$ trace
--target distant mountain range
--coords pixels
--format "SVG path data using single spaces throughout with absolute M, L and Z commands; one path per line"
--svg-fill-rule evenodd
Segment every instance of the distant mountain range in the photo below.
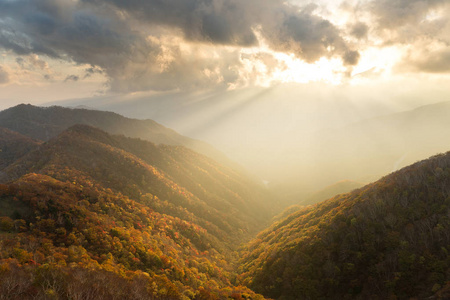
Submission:
M 369 176 L 379 176 L 396 170 L 428 156 L 443 152 L 450 148 L 450 142 L 447 137 L 450 132 L 450 101 L 436 104 L 424 106 L 413 110 L 367 120 L 350 125 L 340 129 L 320 132 L 323 137 L 316 146 L 319 154 L 324 154 L 326 147 L 331 147 L 335 163 L 339 164 L 343 162 L 356 161 L 345 171 L 354 176 L 350 178 Z
M 130 116 L 150 117 L 170 125 L 182 132 L 212 143 L 234 160 L 245 166 L 249 171 L 267 181 L 277 193 L 299 194 L 302 199 L 318 190 L 342 180 L 350 180 L 358 182 L 371 182 L 386 174 L 429 156 L 450 150 L 450 141 L 446 138 L 450 133 L 450 102 L 445 99 L 427 99 L 428 103 L 440 101 L 443 102 L 410 109 L 420 101 L 405 100 L 396 107 L 389 101 L 370 101 L 364 98 L 360 101 L 321 95 L 319 89 L 314 97 L 298 86 L 292 86 L 289 90 L 263 89 L 256 91 L 236 91 L 203 98 L 192 95 L 173 94 L 162 96 L 136 98 L 125 102 L 117 98 L 106 98 L 102 101 L 68 101 L 68 105 L 86 104 L 125 113 Z M 296 199 L 290 199 L 288 204 L 296 203 Z M 189 129 L 183 130 L 183 125 Z
M 186 137 L 152 120 L 140 120 L 127 118 L 112 112 L 100 111 L 82 108 L 66 108 L 57 106 L 47 107 L 38 107 L 27 104 L 22 104 L 0 112 L 0 127 L 7 128 L 32 138 L 39 140 L 46 141 L 56 136 L 69 127 L 78 124 L 83 124 L 93 126 L 103 130 L 111 134 L 121 135 L 148 140 L 156 144 L 177 145 L 184 146 L 198 152 L 208 156 L 219 162 L 242 170 L 242 168 L 230 160 L 222 153 L 210 145 L 200 141 Z
M 293 149 L 284 157 L 279 158 L 279 163 L 284 165 L 286 177 L 280 177 L 276 191 L 285 191 L 290 198 L 288 202 L 292 204 L 303 199 L 313 192 L 340 180 L 350 180 L 360 182 L 371 182 L 389 173 L 422 159 L 450 149 L 450 101 L 424 106 L 413 110 L 370 119 L 348 125 L 344 127 L 320 131 L 314 134 L 314 138 L 309 142 L 306 138 L 304 143 Z M 293 193 L 300 196 L 296 199 L 292 198 Z

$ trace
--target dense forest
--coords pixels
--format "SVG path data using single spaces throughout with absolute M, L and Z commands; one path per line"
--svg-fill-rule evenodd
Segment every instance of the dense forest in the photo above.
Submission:
M 241 276 L 245 283 L 255 291 L 276 299 L 407 299 L 416 297 L 422 299 L 432 296 L 443 299 L 450 296 L 450 190 L 450 152 L 418 163 L 387 176 L 376 182 L 349 193 L 336 196 L 317 205 L 300 209 L 274 224 L 262 232 L 246 247 L 241 266 Z
M 98 129 L 85 125 L 75 125 L 54 138 L 42 143 L 5 129 L 2 140 L 10 149 L 16 145 L 17 159 L 13 163 L 9 156 L 0 157 L 2 165 L 0 192 L 0 242 L 1 248 L 0 287 L 2 299 L 30 299 L 34 298 L 63 299 L 180 299 L 262 298 L 236 283 L 237 248 L 265 225 L 268 219 L 271 200 L 261 187 L 245 176 L 206 157 L 181 146 L 156 145 L 144 140 L 110 135 Z
M 446 299 L 450 295 L 450 152 L 422 161 L 384 177 L 377 182 L 325 200 L 332 195 L 361 186 L 354 182 L 342 182 L 324 189 L 275 216 L 280 209 L 275 197 L 264 187 L 228 163 L 221 163 L 178 144 L 158 144 L 148 141 L 149 136 L 138 138 L 111 134 L 89 125 L 74 125 L 66 120 L 91 120 L 89 110 L 53 108 L 47 109 L 36 108 L 37 118 L 33 106 L 23 105 L 0 113 L 0 122 L 9 127 L 0 129 L 0 299 L 333 299 Z M 126 122 L 141 124 L 114 114 L 94 114 L 109 120 L 111 128 Z M 111 116 L 120 121 L 114 125 Z M 18 115 L 21 122 L 13 122 Z
M 5 128 L 0 127 L 0 170 L 3 169 L 30 151 L 36 148 L 41 143 L 37 140 L 34 140 L 31 138 Z

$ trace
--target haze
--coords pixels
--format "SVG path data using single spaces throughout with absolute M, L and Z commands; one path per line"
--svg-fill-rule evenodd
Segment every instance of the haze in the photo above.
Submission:
M 450 149 L 447 141 L 449 105 L 441 102 L 450 101 L 450 4 L 447 0 L 335 1 L 222 0 L 132 1 L 108 0 L 0 0 L 0 110 L 23 102 L 40 105 L 85 106 L 96 109 L 114 111 L 129 117 L 154 120 L 183 134 L 210 143 L 273 187 L 284 187 L 286 193 L 309 192 L 341 180 L 368 182 L 415 161 Z

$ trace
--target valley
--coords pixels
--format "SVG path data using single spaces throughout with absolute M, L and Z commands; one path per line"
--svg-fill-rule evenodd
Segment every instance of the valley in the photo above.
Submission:
M 408 299 L 412 297 L 444 299 L 449 295 L 449 265 L 450 154 L 441 154 L 402 169 L 367 185 L 351 181 L 342 181 L 324 188 L 305 198 L 300 195 L 291 195 L 296 204 L 288 208 L 278 195 L 216 150 L 201 154 L 192 150 L 192 144 L 212 149 L 209 145 L 192 141 L 154 122 L 128 119 L 112 113 L 55 107 L 45 108 L 21 105 L 1 112 L 0 159 L 0 299 L 310 299 Z
M 450 0 L 0 0 L 0 300 L 450 300 Z

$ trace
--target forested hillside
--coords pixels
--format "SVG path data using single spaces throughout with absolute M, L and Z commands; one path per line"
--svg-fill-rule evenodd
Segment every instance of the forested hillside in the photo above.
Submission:
M 255 300 L 259 297 L 247 289 L 235 286 L 234 263 L 237 259 L 237 247 L 260 229 L 268 219 L 270 199 L 261 187 L 242 175 L 184 147 L 158 146 L 146 141 L 111 135 L 86 125 L 77 125 L 22 157 L 3 170 L 0 191 L 1 223 L 0 241 L 1 245 L 0 294 L 7 299 L 55 298 L 66 299 L 220 299 L 230 297 L 238 299 L 243 295 L 252 295 Z
M 0 127 L 0 170 L 6 167 L 13 162 L 38 146 L 40 142 L 18 133 L 5 128 Z
M 0 299 L 262 299 L 266 297 L 277 299 L 398 299 L 423 298 L 446 299 L 450 294 L 450 152 L 417 163 L 385 177 L 376 182 L 311 206 L 301 207 L 325 198 L 331 193 L 355 187 L 355 182 L 341 182 L 323 190 L 291 207 L 272 219 L 279 205 L 266 189 L 238 171 L 182 146 L 157 145 L 146 140 L 115 135 L 87 125 L 74 125 L 44 143 L 8 129 L 0 129 Z M 36 126 L 42 134 L 42 119 Z
M 277 299 L 406 299 L 413 298 L 424 299 L 431 296 L 442 299 L 450 295 L 450 152 L 417 163 L 385 177 L 378 181 L 350 193 L 337 196 L 317 205 L 297 211 L 263 231 L 246 248 L 241 268 L 241 277 L 248 286 L 263 295 Z
M 228 159 L 225 155 L 208 144 L 182 135 L 152 120 L 140 120 L 127 118 L 112 112 L 100 111 L 85 109 L 78 109 L 66 108 L 58 106 L 46 107 L 39 107 L 31 105 L 22 104 L 0 112 L 0 127 L 4 127 L 17 132 L 34 139 L 46 141 L 56 136 L 73 125 L 80 124 L 89 125 L 103 130 L 111 134 L 117 134 L 124 135 L 128 137 L 141 138 L 156 144 L 177 145 L 181 145 L 208 156 L 221 163 L 237 168 L 240 168 Z

